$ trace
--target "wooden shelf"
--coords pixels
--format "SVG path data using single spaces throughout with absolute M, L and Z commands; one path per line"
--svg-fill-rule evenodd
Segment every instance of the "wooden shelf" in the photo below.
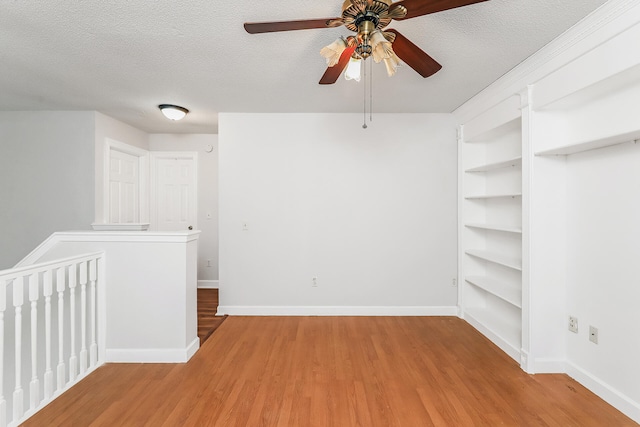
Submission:
M 495 199 L 498 198 L 515 198 L 520 197 L 523 195 L 520 193 L 507 193 L 503 194 L 490 194 L 480 195 L 466 196 L 465 199 L 468 200 Z
M 540 151 L 535 153 L 536 156 L 557 156 L 574 154 L 582 152 L 615 145 L 632 142 L 640 139 L 640 130 L 629 132 L 593 140 L 577 142 L 556 148 Z
M 522 295 L 521 290 L 516 287 L 485 276 L 469 276 L 465 278 L 468 283 L 486 291 L 507 302 L 518 308 L 522 307 L 521 298 L 522 300 Z
M 464 225 L 469 228 L 473 228 L 486 230 L 506 232 L 521 234 L 523 230 L 519 227 L 509 226 L 504 226 L 492 224 L 468 223 Z
M 463 316 L 468 322 L 486 336 L 493 342 L 510 356 L 518 362 L 520 362 L 521 334 L 521 323 L 513 324 L 506 319 L 502 318 L 494 312 L 480 307 L 470 307 L 465 309 Z
M 468 173 L 485 172 L 501 169 L 512 167 L 522 167 L 522 157 L 515 158 L 503 161 L 486 164 L 471 168 L 464 171 Z
M 522 270 L 522 263 L 521 259 L 511 257 L 490 251 L 470 249 L 465 251 L 465 253 L 471 256 L 500 265 L 520 271 Z

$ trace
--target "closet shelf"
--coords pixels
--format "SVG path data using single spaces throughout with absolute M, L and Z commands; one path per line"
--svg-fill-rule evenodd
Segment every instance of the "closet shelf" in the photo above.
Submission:
M 466 196 L 465 199 L 468 200 L 478 200 L 487 199 L 508 198 L 515 198 L 520 197 L 523 195 L 520 193 L 505 193 L 503 194 L 490 194 L 480 195 Z
M 471 256 L 487 261 L 510 268 L 515 270 L 522 271 L 522 263 L 521 259 L 511 257 L 490 251 L 482 250 L 469 249 L 464 252 Z
M 469 283 L 513 305 L 518 308 L 522 308 L 521 299 L 521 290 L 516 287 L 485 276 L 469 276 L 464 279 Z
M 640 140 L 640 130 L 635 130 L 637 131 L 628 132 L 606 137 L 591 140 L 575 142 L 561 147 L 540 151 L 535 153 L 536 156 L 554 156 L 569 155 L 596 149 Z
M 517 157 L 508 160 L 492 163 L 482 165 L 464 170 L 468 173 L 485 172 L 501 169 L 512 167 L 522 167 L 522 157 Z
M 521 234 L 523 230 L 519 227 L 511 226 L 506 226 L 494 224 L 470 223 L 464 225 L 469 228 L 473 228 L 486 230 L 497 231 L 507 232 Z

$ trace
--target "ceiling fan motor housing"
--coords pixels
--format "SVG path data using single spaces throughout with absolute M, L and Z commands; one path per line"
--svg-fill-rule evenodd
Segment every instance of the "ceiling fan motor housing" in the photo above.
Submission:
M 391 0 L 375 0 L 371 1 L 363 0 L 346 0 L 343 4 L 343 8 L 342 15 L 345 26 L 352 31 L 357 32 L 358 44 L 355 54 L 364 59 L 368 58 L 372 52 L 372 48 L 369 42 L 370 36 L 375 30 L 379 30 L 390 24 L 392 18 L 386 16 L 391 4 Z

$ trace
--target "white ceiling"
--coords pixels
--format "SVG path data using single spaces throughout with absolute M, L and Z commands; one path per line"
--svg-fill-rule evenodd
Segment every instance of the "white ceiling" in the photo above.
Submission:
M 363 107 L 363 85 L 340 78 L 335 85 L 322 86 L 317 83 L 327 67 L 318 50 L 341 36 L 351 34 L 346 28 L 320 29 L 250 35 L 244 31 L 242 24 L 248 22 L 338 17 L 340 13 L 342 0 L 278 0 L 266 2 L 251 0 L 185 0 L 86 0 L 6 1 L 0 6 L 0 110 L 96 110 L 151 133 L 217 133 L 218 112 L 361 112 Z M 393 78 L 387 77 L 383 64 L 373 64 L 373 113 L 450 112 L 601 5 L 605 0 L 491 0 L 486 2 L 393 23 L 388 27 L 397 29 L 443 65 L 443 70 L 425 80 L 406 65 Z M 156 107 L 162 103 L 173 103 L 189 108 L 192 112 L 182 122 L 170 122 L 163 118 Z

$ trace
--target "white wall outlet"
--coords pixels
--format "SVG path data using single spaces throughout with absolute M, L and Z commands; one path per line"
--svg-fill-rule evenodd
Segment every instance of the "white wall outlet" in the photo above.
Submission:
M 242 222 L 242 230 L 244 231 L 248 231 L 249 227 L 248 229 L 248 223 L 246 222 Z
M 457 280 L 458 279 L 454 278 L 453 277 L 451 286 L 453 287 L 457 287 Z
M 205 266 L 210 267 L 211 267 L 211 260 L 209 259 L 207 259 L 207 265 Z
M 594 343 L 597 344 L 598 344 L 598 330 L 597 328 L 593 326 L 589 326 L 589 340 Z
M 312 287 L 317 287 L 318 285 L 318 279 L 315 275 L 313 278 L 312 276 Z
M 573 332 L 574 333 L 578 333 L 578 321 L 577 317 L 571 316 L 569 316 L 569 320 L 568 327 L 569 331 Z

